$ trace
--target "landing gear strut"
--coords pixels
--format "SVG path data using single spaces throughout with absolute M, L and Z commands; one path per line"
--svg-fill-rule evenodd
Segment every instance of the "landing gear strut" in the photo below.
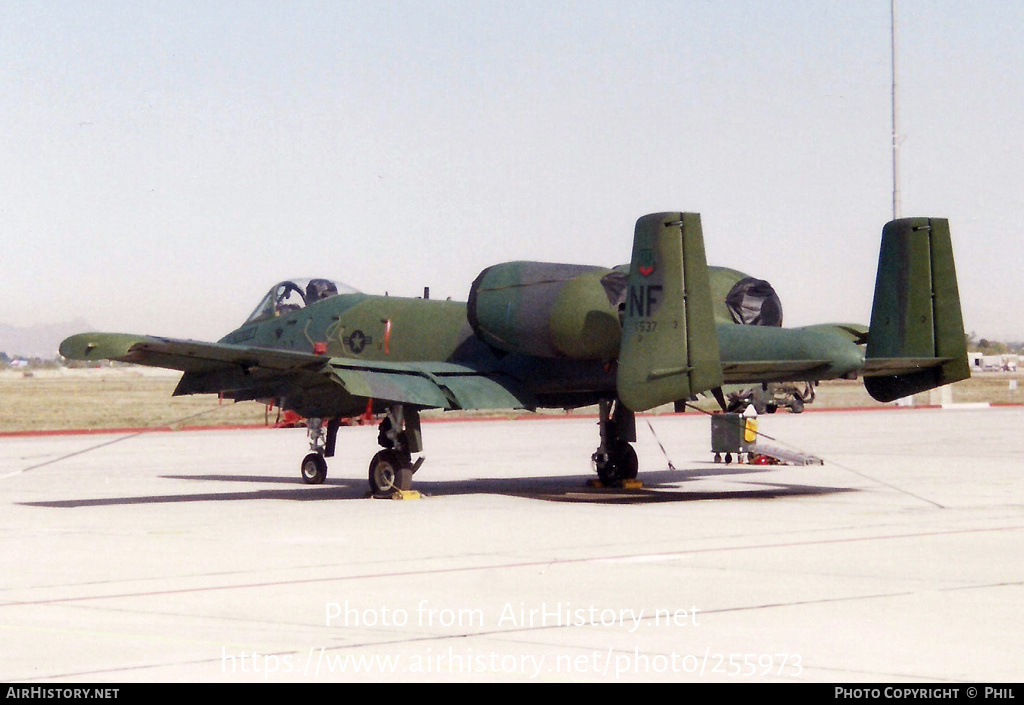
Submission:
M 635 415 L 617 399 L 613 401 L 600 401 L 599 408 L 600 445 L 591 458 L 600 480 L 606 486 L 613 485 L 622 481 L 636 479 L 638 471 L 638 460 L 635 452 L 630 443 L 636 441 Z
M 389 408 L 379 426 L 378 443 L 384 448 L 372 458 L 369 467 L 369 482 L 371 490 L 374 494 L 389 494 L 398 491 L 407 491 L 411 489 L 412 476 L 425 460 L 421 457 L 413 463 L 411 455 L 422 451 L 422 441 L 418 409 L 395 405 Z
M 334 456 L 337 433 L 341 422 L 338 418 L 327 419 L 326 428 L 321 418 L 308 418 L 307 423 L 307 433 L 309 437 L 311 452 L 305 456 L 300 466 L 300 473 L 303 480 L 306 484 L 323 484 L 327 475 L 327 463 L 325 458 Z

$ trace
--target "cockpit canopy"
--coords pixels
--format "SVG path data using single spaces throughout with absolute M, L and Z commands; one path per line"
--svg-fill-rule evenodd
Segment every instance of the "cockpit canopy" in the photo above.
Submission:
M 297 310 L 321 300 L 341 294 L 360 293 L 356 289 L 342 283 L 323 278 L 296 278 L 283 281 L 273 286 L 245 322 L 250 323 L 275 317 Z

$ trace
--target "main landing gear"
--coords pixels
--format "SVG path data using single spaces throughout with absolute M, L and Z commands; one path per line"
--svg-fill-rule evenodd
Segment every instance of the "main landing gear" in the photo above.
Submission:
M 599 409 L 600 445 L 591 458 L 602 484 L 606 486 L 614 485 L 623 481 L 636 479 L 638 472 L 638 460 L 635 452 L 630 443 L 636 441 L 635 415 L 617 399 L 613 401 L 600 401 Z
M 408 491 L 411 487 L 412 476 L 423 462 L 423 457 L 413 462 L 412 454 L 422 452 L 422 442 L 419 414 L 415 408 L 406 408 L 402 404 L 389 407 L 379 426 L 378 443 L 384 448 L 374 456 L 369 465 L 369 484 L 372 493 L 376 495 Z M 300 466 L 300 474 L 305 483 L 314 485 L 323 484 L 327 475 L 327 464 L 326 459 L 334 455 L 337 434 L 340 423 L 339 419 L 324 420 L 319 418 L 309 418 L 307 422 L 307 431 L 310 441 L 310 453 L 305 456 Z
M 422 464 L 423 457 L 413 462 L 411 455 L 422 451 L 422 440 L 418 410 L 400 405 L 396 405 L 388 408 L 386 415 L 379 425 L 378 442 L 383 449 L 374 456 L 369 465 L 369 484 L 373 494 L 389 494 L 397 491 L 404 492 L 411 489 L 412 477 Z

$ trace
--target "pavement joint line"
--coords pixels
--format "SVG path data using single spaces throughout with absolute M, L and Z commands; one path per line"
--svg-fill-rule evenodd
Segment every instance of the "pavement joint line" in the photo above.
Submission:
M 26 585 L 13 587 L 0 587 L 0 592 L 77 588 L 124 583 L 139 583 L 170 580 L 193 580 L 250 574 L 256 572 L 266 572 L 266 567 L 258 570 L 248 569 L 230 570 L 181 575 L 157 575 L 142 577 L 132 577 L 61 584 Z M 509 551 L 499 551 L 462 554 L 444 554 L 398 559 L 398 562 L 426 562 L 473 558 L 503 557 L 512 558 Z M 356 564 L 332 562 L 275 567 L 270 571 L 297 571 L 334 569 L 344 566 L 386 564 L 397 562 L 393 559 L 367 561 Z M 854 524 L 830 527 L 830 531 L 840 532 L 890 528 L 903 525 L 896 523 L 884 523 L 868 526 Z M 729 540 L 751 538 L 766 538 L 766 534 L 746 532 L 735 534 L 718 535 L 699 539 Z M 567 547 L 572 550 L 614 548 L 622 544 L 593 544 L 582 546 Z M 773 536 L 802 535 L 808 533 L 806 529 L 795 529 L 787 531 L 771 532 Z M 638 555 L 637 558 L 671 556 L 671 553 L 654 552 Z M 1018 519 L 1017 514 L 998 518 L 1005 519 Z M 607 559 L 595 558 L 591 560 L 622 560 L 614 558 Z M 981 527 L 988 529 L 995 527 Z M 71 531 L 64 533 L 78 533 Z
M 501 642 L 500 636 L 577 628 L 576 624 L 555 624 L 554 625 L 526 626 L 508 629 L 448 634 L 422 635 L 400 639 L 371 641 L 320 647 L 324 653 L 354 649 L 405 645 L 426 642 L 433 642 L 479 638 L 491 638 Z M 912 596 L 922 591 L 900 591 L 894 592 L 800 601 L 788 603 L 769 603 L 758 605 L 702 610 L 701 615 L 719 614 L 789 607 L 797 607 L 864 600 Z M 29 677 L 12 679 L 18 681 L 79 677 L 176 666 L 213 664 L 224 661 L 221 657 L 207 659 L 165 663 L 137 665 L 92 671 Z M 979 589 L 1004 586 L 1009 583 L 991 584 L 938 589 L 938 592 L 966 589 Z M 271 653 L 263 656 L 282 656 L 307 653 L 301 650 L 290 650 Z M 646 621 L 656 618 L 652 615 L 640 619 Z M 633 653 L 615 648 L 614 652 Z M 529 644 L 530 642 L 512 641 L 519 644 Z M 1024 585 L 1024 581 L 1009 584 Z M 589 648 L 575 646 L 569 648 Z M 825 668 L 821 670 L 835 670 Z
M 165 431 L 170 426 L 191 419 L 215 413 L 224 407 L 218 407 L 213 409 L 195 413 L 179 419 L 147 428 L 136 429 L 123 436 L 113 439 L 23 468 L 19 470 L 0 476 L 0 480 L 7 479 L 81 455 L 124 441 L 129 440 L 148 433 Z
M 295 585 L 431 575 L 542 567 L 546 570 L 554 566 L 590 563 L 602 561 L 636 558 L 655 554 L 623 554 L 625 555 L 559 559 L 437 569 L 429 569 L 398 572 L 326 577 L 227 585 L 223 585 L 104 595 L 98 595 L 4 602 L 0 603 L 0 609 L 22 606 L 61 604 L 95 600 L 154 597 L 158 596 L 234 590 L 268 588 Z M 992 532 L 1024 530 L 1024 526 L 1011 526 L 876 536 L 858 537 L 812 541 L 696 549 L 664 552 L 656 555 L 691 555 L 711 553 L 800 547 L 888 540 L 895 540 Z

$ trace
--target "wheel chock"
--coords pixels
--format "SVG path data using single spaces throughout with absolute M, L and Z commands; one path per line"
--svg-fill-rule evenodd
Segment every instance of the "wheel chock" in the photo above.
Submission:
M 422 498 L 422 496 L 418 491 L 412 490 L 403 491 L 397 490 L 391 495 L 391 499 L 396 500 L 418 500 Z
M 412 490 L 406 491 L 395 490 L 394 492 L 388 493 L 376 493 L 368 492 L 364 497 L 377 500 L 417 500 L 422 498 L 422 495 L 417 491 Z
M 605 485 L 600 479 L 591 479 L 586 482 L 587 487 L 595 489 L 642 489 L 643 485 L 642 481 L 635 479 L 627 479 L 619 481 L 612 485 Z

